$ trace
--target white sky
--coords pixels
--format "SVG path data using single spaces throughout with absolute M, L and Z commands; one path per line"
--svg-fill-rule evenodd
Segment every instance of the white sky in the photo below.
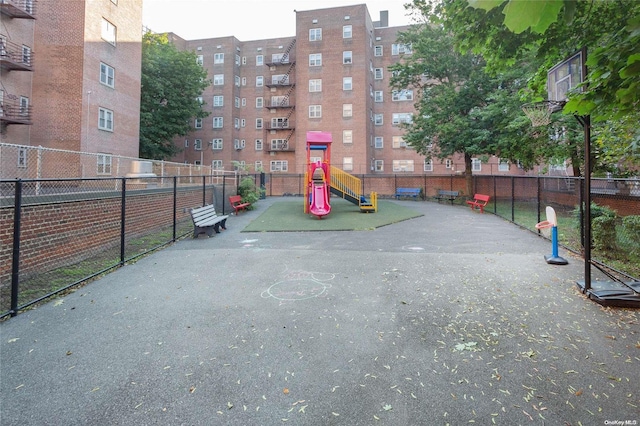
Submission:
M 246 41 L 295 36 L 295 10 L 302 11 L 366 3 L 372 20 L 379 21 L 379 11 L 385 10 L 389 11 L 389 26 L 409 25 L 412 21 L 403 5 L 411 0 L 325 0 L 321 1 L 303 0 L 143 0 L 143 24 L 155 33 L 172 32 L 184 39 L 191 40 L 229 36 L 234 36 L 241 41 Z

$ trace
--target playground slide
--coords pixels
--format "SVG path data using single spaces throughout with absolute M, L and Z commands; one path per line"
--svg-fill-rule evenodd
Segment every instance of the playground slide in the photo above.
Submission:
M 309 210 L 310 213 L 316 216 L 321 217 L 330 213 L 331 207 L 328 201 L 328 195 L 327 186 L 325 182 L 318 183 L 314 182 L 313 184 L 311 204 Z

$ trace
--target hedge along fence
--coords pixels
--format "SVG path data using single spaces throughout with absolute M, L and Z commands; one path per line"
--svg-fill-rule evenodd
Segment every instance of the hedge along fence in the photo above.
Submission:
M 152 180 L 107 179 L 83 180 L 81 185 L 75 180 L 1 182 L 4 194 L 9 193 L 12 185 L 16 197 L 0 199 L 0 316 L 14 315 L 16 311 L 56 292 L 123 264 L 127 261 L 172 242 L 193 231 L 189 209 L 214 202 L 221 211 L 225 208 L 222 198 L 213 194 L 235 189 L 234 180 L 227 185 L 223 180 L 221 192 L 206 182 L 178 185 L 177 176 L 162 186 Z

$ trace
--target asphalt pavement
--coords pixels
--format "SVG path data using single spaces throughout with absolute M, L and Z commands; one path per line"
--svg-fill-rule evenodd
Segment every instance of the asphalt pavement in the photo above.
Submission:
M 583 278 L 583 261 L 561 249 L 569 265 L 548 265 L 542 256 L 551 253 L 551 242 L 491 214 L 474 212 L 463 206 L 411 201 L 399 202 L 424 214 L 420 217 L 368 231 L 242 233 L 244 227 L 281 198 L 268 198 L 257 203 L 257 209 L 228 218 L 228 229 L 211 238 L 185 239 L 61 297 L 0 323 L 1 425 L 493 425 L 632 425 L 640 423 L 640 317 L 638 310 L 602 307 L 582 295 L 574 282 Z

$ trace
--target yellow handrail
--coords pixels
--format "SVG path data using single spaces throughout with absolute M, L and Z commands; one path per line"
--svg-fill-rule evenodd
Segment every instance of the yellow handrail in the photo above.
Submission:
M 340 169 L 334 166 L 331 166 L 331 186 L 355 198 L 360 199 L 361 195 L 362 195 L 361 190 L 362 185 L 360 179 L 352 175 L 347 173 Z

